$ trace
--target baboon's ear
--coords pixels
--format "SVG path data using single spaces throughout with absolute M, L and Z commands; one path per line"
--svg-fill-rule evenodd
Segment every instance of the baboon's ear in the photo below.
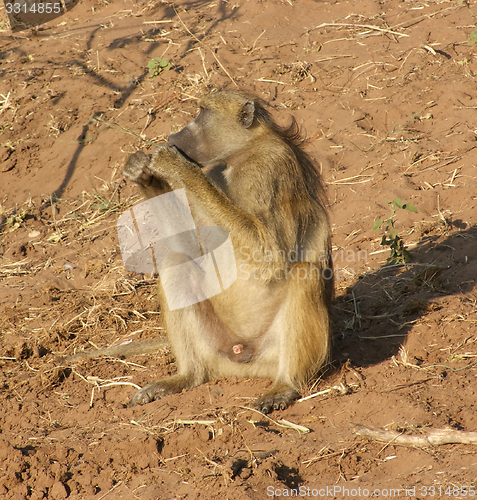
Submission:
M 252 124 L 254 119 L 255 105 L 253 101 L 248 101 L 244 103 L 239 117 L 240 121 L 245 128 L 249 128 Z

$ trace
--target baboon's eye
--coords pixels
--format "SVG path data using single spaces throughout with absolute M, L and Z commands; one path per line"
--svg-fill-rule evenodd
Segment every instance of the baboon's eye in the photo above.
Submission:
M 198 113 L 196 118 L 202 117 L 203 116 L 205 112 L 205 108 L 202 106 L 200 106 L 199 109 Z
M 211 111 L 207 108 L 201 106 L 199 109 L 199 112 L 196 118 L 197 122 L 204 123 L 207 121 L 207 117 L 209 116 L 210 112 Z

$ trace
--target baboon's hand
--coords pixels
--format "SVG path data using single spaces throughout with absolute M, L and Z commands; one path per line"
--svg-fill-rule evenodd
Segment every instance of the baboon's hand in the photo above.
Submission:
M 137 152 L 129 156 L 127 161 L 123 170 L 123 174 L 127 179 L 147 187 L 151 184 L 153 176 L 148 167 L 150 163 L 151 159 L 150 155 L 147 155 L 141 151 L 137 151 Z
M 154 176 L 165 178 L 168 181 L 182 181 L 185 174 L 195 170 L 200 171 L 200 167 L 183 155 L 176 147 L 172 146 L 172 147 L 164 144 L 157 147 L 154 151 L 148 168 Z

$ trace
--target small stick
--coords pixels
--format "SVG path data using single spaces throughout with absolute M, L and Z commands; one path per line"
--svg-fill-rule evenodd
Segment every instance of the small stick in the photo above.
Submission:
M 118 487 L 122 484 L 123 481 L 121 480 L 116 484 L 107 492 L 100 497 L 99 500 L 101 500 L 111 493 L 112 492 Z
M 388 29 L 380 28 L 376 26 L 372 25 L 359 24 L 347 23 L 322 23 L 322 24 L 311 29 L 308 32 L 325 27 L 353 27 L 366 29 L 371 30 L 407 37 L 410 35 Z
M 284 82 L 279 81 L 277 80 L 273 80 L 262 78 L 260 78 L 255 81 L 257 81 L 269 83 L 274 83 L 284 85 L 288 85 Z
M 198 50 L 202 60 L 202 63 L 204 71 L 206 77 L 207 79 L 209 75 L 208 74 L 205 63 L 204 55 L 203 55 L 200 47 L 198 47 Z
M 435 446 L 446 444 L 477 444 L 477 432 L 471 432 L 442 429 L 431 430 L 422 435 L 407 435 L 400 432 L 378 428 L 368 427 L 359 424 L 355 426 L 354 431 L 357 435 L 374 440 L 386 442 L 390 442 L 397 445 L 422 447 Z

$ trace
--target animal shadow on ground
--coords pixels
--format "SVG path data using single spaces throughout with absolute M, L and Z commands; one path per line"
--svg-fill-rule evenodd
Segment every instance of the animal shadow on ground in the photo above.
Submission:
M 421 227 L 421 240 L 411 252 L 413 259 L 409 264 L 390 264 L 366 274 L 334 302 L 334 341 L 332 358 L 335 368 L 349 360 L 354 367 L 365 367 L 377 364 L 396 355 L 409 338 L 413 328 L 419 329 L 420 322 L 426 317 L 426 323 L 439 325 L 442 319 L 459 313 L 455 308 L 458 299 L 462 302 L 476 300 L 465 296 L 474 289 L 477 272 L 477 226 L 468 226 L 460 221 L 441 221 L 433 226 L 440 226 L 436 234 L 435 228 Z M 425 335 L 440 336 L 439 328 L 435 328 L 431 333 L 421 332 L 419 342 L 425 349 L 425 344 L 432 343 L 433 338 Z M 418 366 L 427 361 L 418 356 L 408 362 Z M 455 228 L 466 228 L 455 233 Z M 459 339 L 450 339 L 451 345 Z

